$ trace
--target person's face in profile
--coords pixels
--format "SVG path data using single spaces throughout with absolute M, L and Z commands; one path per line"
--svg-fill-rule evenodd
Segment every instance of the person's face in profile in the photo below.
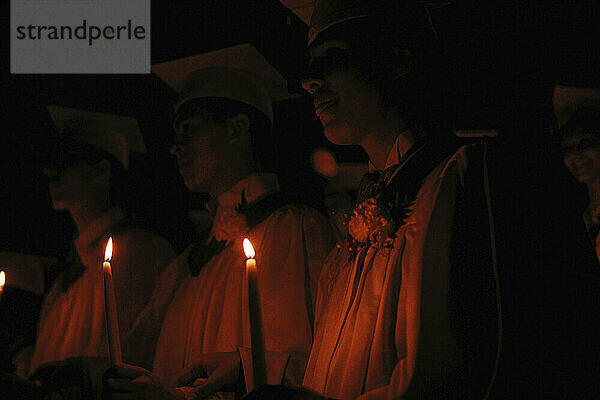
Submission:
M 94 180 L 93 167 L 85 162 L 77 162 L 63 168 L 55 169 L 48 167 L 44 168 L 43 172 L 49 178 L 48 186 L 54 209 L 59 210 L 72 209 L 85 204 L 85 200 L 90 193 L 90 183 Z
M 209 113 L 201 111 L 192 116 L 179 121 L 174 125 L 175 135 L 175 144 L 171 145 L 170 153 L 176 157 L 180 173 L 187 188 L 195 192 L 209 192 L 213 182 L 219 178 L 220 166 L 227 153 L 227 139 L 225 123 L 216 123 Z
M 590 184 L 596 182 L 600 182 L 600 137 L 591 134 L 571 132 L 566 134 L 563 138 L 561 145 L 564 152 L 564 163 L 568 169 L 578 182 L 586 184 Z
M 304 89 L 312 95 L 316 113 L 323 125 L 326 138 L 333 143 L 342 145 L 361 144 L 369 130 L 374 124 L 374 120 L 382 117 L 383 105 L 378 92 L 359 72 L 356 61 L 359 55 L 352 51 L 349 44 L 343 40 L 327 39 L 317 44 L 313 45 L 309 48 L 310 59 L 307 75 L 302 82 Z

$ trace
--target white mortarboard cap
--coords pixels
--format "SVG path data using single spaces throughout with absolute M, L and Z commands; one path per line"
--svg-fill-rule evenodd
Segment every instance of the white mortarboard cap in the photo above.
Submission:
M 253 45 L 247 43 L 159 64 L 152 65 L 152 71 L 169 86 L 178 92 L 179 96 L 175 104 L 175 112 L 185 102 L 192 99 L 212 97 L 232 99 L 252 106 L 265 114 L 272 123 L 273 117 L 272 102 L 284 100 L 292 97 L 288 92 L 286 79 L 275 69 Z
M 565 86 L 555 86 L 553 97 L 553 105 L 556 118 L 559 128 L 565 125 L 565 123 L 569 121 L 579 107 L 589 102 L 595 102 L 596 106 L 600 101 L 600 88 L 569 87 Z
M 369 7 L 370 2 L 366 0 L 322 0 L 316 2 L 310 21 L 308 36 L 308 44 L 310 45 L 321 32 L 339 23 L 354 19 L 363 18 L 369 16 L 372 6 Z
M 309 24 L 315 6 L 316 0 L 279 0 L 303 21 L 307 24 Z M 423 3 L 429 9 L 438 9 L 449 5 L 453 2 L 450 0 L 424 0 Z
M 315 5 L 315 0 L 281 0 L 281 2 L 295 14 L 304 22 L 308 24 Z
M 129 117 L 112 114 L 88 111 L 53 105 L 47 105 L 48 110 L 60 134 L 66 134 L 65 128 L 75 127 L 79 129 L 68 129 L 69 133 L 78 135 L 70 138 L 76 141 L 89 144 L 105 150 L 116 158 L 127 170 L 129 163 L 129 152 L 146 153 L 144 141 L 136 119 Z
M 346 21 L 362 18 L 376 16 L 381 19 L 381 23 L 387 22 L 394 23 L 396 19 L 406 14 L 408 20 L 396 22 L 400 24 L 408 22 L 417 24 L 422 23 L 423 27 L 431 31 L 427 33 L 423 30 L 424 36 L 436 35 L 428 15 L 424 2 L 416 0 L 406 1 L 408 0 L 316 0 L 313 12 L 309 23 L 308 44 L 310 46 L 320 33 L 333 26 Z M 423 39 L 429 39 L 427 36 Z
M 41 296 L 44 292 L 45 286 L 45 269 L 57 263 L 57 258 L 34 255 L 17 253 L 5 251 L 0 251 L 0 270 L 5 271 L 7 286 L 15 286 Z
M 452 131 L 456 137 L 467 138 L 473 138 L 494 137 L 499 137 L 499 132 L 494 129 L 458 129 Z

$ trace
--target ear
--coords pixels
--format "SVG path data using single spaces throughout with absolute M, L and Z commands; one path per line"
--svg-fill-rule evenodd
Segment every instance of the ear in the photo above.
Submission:
M 395 80 L 399 79 L 407 74 L 412 71 L 415 66 L 415 57 L 409 49 L 404 49 L 394 46 L 396 47 L 392 47 L 393 73 L 393 79 Z
M 108 183 L 110 180 L 110 175 L 111 165 L 109 159 L 104 159 L 96 163 L 93 167 L 93 177 L 95 182 L 100 183 Z
M 249 118 L 247 114 L 239 113 L 229 118 L 225 121 L 226 123 L 228 138 L 230 142 L 238 141 L 239 139 L 247 137 L 249 132 L 250 123 Z

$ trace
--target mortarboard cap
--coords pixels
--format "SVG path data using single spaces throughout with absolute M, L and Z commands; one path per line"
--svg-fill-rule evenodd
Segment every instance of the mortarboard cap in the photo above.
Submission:
M 316 0 L 280 0 L 282 4 L 283 4 L 288 8 L 295 14 L 304 22 L 309 25 L 310 19 L 313 12 L 315 6 Z M 440 8 L 447 6 L 451 4 L 451 0 L 424 0 L 423 3 L 427 8 L 432 10 Z
M 340 23 L 354 19 L 368 17 L 372 8 L 368 6 L 371 2 L 360 0 L 325 0 L 321 1 L 317 1 L 311 17 L 309 25 L 308 42 L 309 46 L 313 42 L 320 33 L 329 28 Z
M 593 88 L 573 87 L 561 86 L 557 85 L 554 89 L 553 100 L 553 107 L 559 129 L 561 128 L 572 118 L 576 111 L 586 105 L 589 105 L 600 110 L 600 88 Z
M 376 1 L 370 0 L 317 0 L 309 22 L 308 43 L 309 47 L 320 33 L 336 25 L 347 21 L 369 17 L 373 17 L 381 24 L 387 23 L 387 26 L 394 26 L 398 24 L 407 24 L 421 31 L 418 36 L 423 36 L 423 40 L 432 40 L 436 35 L 424 2 L 413 0 L 380 0 Z
M 176 112 L 182 104 L 192 99 L 214 97 L 232 99 L 252 106 L 265 114 L 273 122 L 272 103 L 293 97 L 288 92 L 286 79 L 276 70 L 252 44 L 241 44 L 207 53 L 158 64 L 152 65 L 152 71 L 169 86 L 180 94 L 174 106 Z
M 49 257 L 34 255 L 17 253 L 5 251 L 0 251 L 0 270 L 5 271 L 6 277 L 6 285 L 15 286 L 41 296 L 44 292 L 45 286 L 45 270 L 49 267 L 57 263 L 57 259 L 53 257 Z
M 285 5 L 288 8 L 301 19 L 301 20 L 307 24 L 309 24 L 310 18 L 314 8 L 315 0 L 281 0 L 281 3 Z
M 463 138 L 470 138 L 477 139 L 487 137 L 491 138 L 499 136 L 499 132 L 494 129 L 458 129 L 452 131 L 456 137 Z
M 104 150 L 115 157 L 127 170 L 129 163 L 129 152 L 145 153 L 146 149 L 143 138 L 136 119 L 129 117 L 112 114 L 89 111 L 54 105 L 48 105 L 47 108 L 60 134 L 77 142 L 89 144 Z

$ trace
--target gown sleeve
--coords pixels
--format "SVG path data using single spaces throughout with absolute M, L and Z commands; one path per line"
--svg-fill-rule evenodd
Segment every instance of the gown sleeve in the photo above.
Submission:
M 113 271 L 118 308 L 119 327 L 123 349 L 124 361 L 135 365 L 139 365 L 147 368 L 151 366 L 153 350 L 154 344 L 147 341 L 155 337 L 162 321 L 156 319 L 157 324 L 146 324 L 142 327 L 138 321 L 145 308 L 153 302 L 152 295 L 161 274 L 175 257 L 175 253 L 172 247 L 167 241 L 160 237 L 146 233 L 142 235 L 132 235 L 127 245 L 121 247 L 125 253 L 123 262 L 117 263 L 118 250 L 115 246 L 115 260 Z
M 286 383 L 297 385 L 301 384 L 313 337 L 314 307 L 320 270 L 324 260 L 334 244 L 333 231 L 328 221 L 315 211 L 299 206 L 286 206 L 267 219 L 264 233 L 257 251 L 257 260 L 259 271 L 259 286 L 263 319 L 263 328 L 265 340 L 268 384 Z M 241 347 L 240 352 L 248 390 L 253 389 L 250 349 Z

